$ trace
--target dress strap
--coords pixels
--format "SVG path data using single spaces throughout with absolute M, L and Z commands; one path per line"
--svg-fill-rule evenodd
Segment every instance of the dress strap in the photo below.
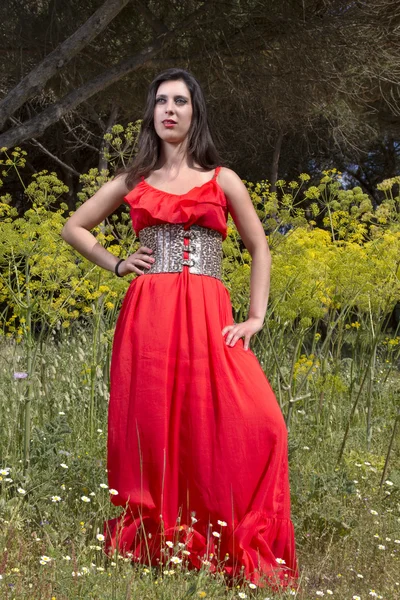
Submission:
M 216 178 L 218 175 L 220 171 L 221 167 L 222 166 L 217 166 L 215 170 L 215 171 L 214 175 L 212 179 L 216 179 Z

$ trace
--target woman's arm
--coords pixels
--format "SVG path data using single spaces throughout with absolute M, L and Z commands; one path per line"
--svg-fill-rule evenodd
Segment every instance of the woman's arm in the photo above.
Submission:
M 230 169 L 222 168 L 218 176 L 218 182 L 225 194 L 228 202 L 228 207 L 240 235 L 252 258 L 250 289 L 250 303 L 248 319 L 253 321 L 258 330 L 262 328 L 268 303 L 270 280 L 271 256 L 266 236 L 259 218 L 255 210 L 248 192 L 245 186 L 237 174 Z M 235 326 L 226 339 L 227 343 L 233 340 L 232 346 L 241 335 L 235 335 Z M 245 347 L 248 346 L 248 339 L 245 331 Z M 240 333 L 240 328 L 236 333 Z
M 122 204 L 124 197 L 128 192 L 125 182 L 125 176 L 123 175 L 105 183 L 94 195 L 78 208 L 74 214 L 69 218 L 65 224 L 61 233 L 62 238 L 73 247 L 81 254 L 95 264 L 108 270 L 113 271 L 119 259 L 108 251 L 98 243 L 95 236 L 89 231 L 101 223 L 105 218 L 111 214 Z

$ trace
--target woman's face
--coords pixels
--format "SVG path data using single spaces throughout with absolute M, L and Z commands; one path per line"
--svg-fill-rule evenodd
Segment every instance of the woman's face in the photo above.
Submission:
M 172 80 L 161 83 L 157 90 L 154 111 L 154 125 L 156 133 L 163 141 L 171 143 L 180 143 L 185 140 L 189 130 L 191 122 L 193 110 L 191 99 L 190 92 L 185 83 L 180 80 Z

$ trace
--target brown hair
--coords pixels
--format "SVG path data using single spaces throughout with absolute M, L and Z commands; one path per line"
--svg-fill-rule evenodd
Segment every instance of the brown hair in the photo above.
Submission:
M 127 187 L 131 189 L 141 176 L 147 176 L 154 168 L 159 158 L 160 146 L 160 140 L 154 128 L 154 110 L 157 90 L 161 83 L 172 80 L 182 80 L 189 89 L 193 110 L 191 124 L 189 129 L 187 150 L 190 157 L 203 168 L 211 170 L 217 167 L 221 162 L 212 137 L 208 121 L 206 105 L 203 93 L 199 83 L 193 75 L 183 69 L 171 68 L 156 76 L 149 86 L 146 105 L 138 141 L 138 152 L 130 165 L 119 170 L 116 174 L 128 173 L 126 180 Z

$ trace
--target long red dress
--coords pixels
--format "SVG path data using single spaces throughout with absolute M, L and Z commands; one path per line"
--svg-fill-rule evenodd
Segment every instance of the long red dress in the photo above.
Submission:
M 222 329 L 233 322 L 230 294 L 221 281 L 210 276 L 189 273 L 189 267 L 183 266 L 183 272 L 146 274 L 132 279 L 117 321 L 113 347 L 108 427 L 108 482 L 119 494 L 111 496 L 112 503 L 124 508 L 121 516 L 105 523 L 106 549 L 109 554 L 116 548 L 141 563 L 174 565 L 171 557 L 187 562 L 188 567 L 223 568 L 226 573 L 263 585 L 263 579 L 280 586 L 293 585 L 298 577 L 293 526 L 291 521 L 287 450 L 287 431 L 281 411 L 268 381 L 254 353 L 244 349 L 242 338 L 232 347 L 226 345 Z M 125 197 L 131 208 L 132 224 L 137 235 L 142 228 L 163 223 L 184 223 L 186 229 L 193 224 L 218 230 L 225 239 L 227 232 L 227 200 L 217 181 L 218 168 L 212 180 L 181 195 L 167 193 L 153 187 L 143 180 Z

